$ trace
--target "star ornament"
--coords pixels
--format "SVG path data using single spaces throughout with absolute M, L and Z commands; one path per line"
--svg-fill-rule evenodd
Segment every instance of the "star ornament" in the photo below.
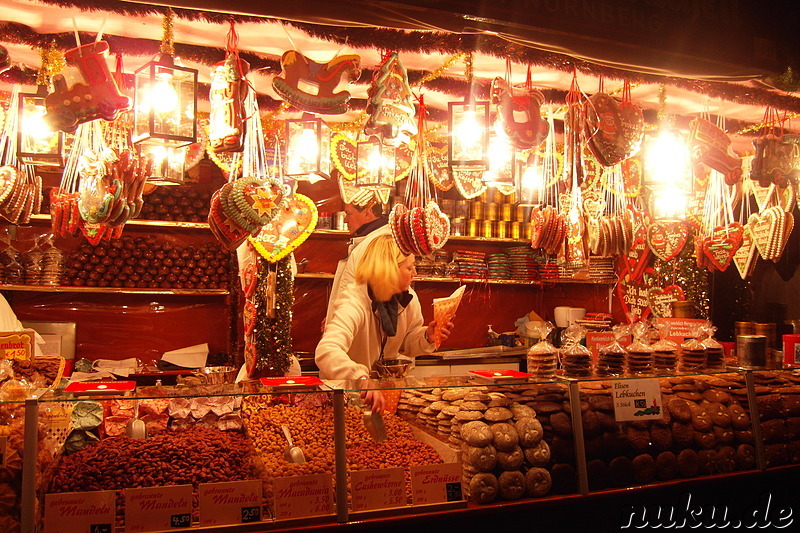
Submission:
M 252 208 L 261 216 L 267 216 L 276 207 L 275 196 L 269 188 L 262 186 L 248 188 L 247 195 L 253 201 Z

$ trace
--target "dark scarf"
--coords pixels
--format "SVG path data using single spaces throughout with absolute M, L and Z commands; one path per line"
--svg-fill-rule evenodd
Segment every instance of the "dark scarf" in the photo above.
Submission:
M 354 234 L 356 237 L 360 237 L 364 236 L 381 227 L 388 224 L 388 218 L 385 216 L 381 216 L 376 219 L 372 221 L 368 222 L 364 224 L 355 231 Z
M 389 337 L 394 337 L 397 333 L 397 328 L 398 316 L 401 310 L 400 307 L 404 308 L 413 300 L 413 295 L 408 291 L 406 291 L 392 295 L 389 301 L 382 302 L 376 300 L 371 290 L 372 289 L 368 289 L 369 296 L 372 302 L 372 308 L 379 318 L 381 326 L 385 334 Z

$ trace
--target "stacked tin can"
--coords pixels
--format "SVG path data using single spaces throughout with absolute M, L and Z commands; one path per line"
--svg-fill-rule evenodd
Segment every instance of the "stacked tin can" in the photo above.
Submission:
M 440 209 L 450 217 L 451 235 L 487 238 L 530 239 L 529 210 L 521 206 L 515 205 L 515 195 L 504 195 L 493 188 L 486 191 L 478 197 L 470 200 L 458 199 L 444 199 L 440 201 Z

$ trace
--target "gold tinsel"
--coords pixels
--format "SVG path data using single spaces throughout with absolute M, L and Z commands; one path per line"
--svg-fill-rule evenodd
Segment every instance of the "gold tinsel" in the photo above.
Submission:
M 437 69 L 422 77 L 415 85 L 418 89 L 424 84 L 439 78 L 455 63 L 466 56 L 468 54 L 462 53 L 458 53 L 449 58 Z
M 167 8 L 164 17 L 162 25 L 163 29 L 163 35 L 160 47 L 160 52 L 171 56 L 175 55 L 173 27 L 174 23 L 174 12 L 171 8 Z
M 785 115 L 778 120 L 773 120 L 765 122 L 750 125 L 739 130 L 734 135 L 744 135 L 744 134 L 758 131 L 764 128 L 776 127 L 782 125 L 785 121 L 793 119 L 799 117 L 800 113 L 793 113 Z
M 41 67 L 37 75 L 36 84 L 48 86 L 51 81 L 53 76 L 62 72 L 66 62 L 62 51 L 58 49 L 54 41 L 46 48 L 42 48 L 40 52 L 42 63 Z

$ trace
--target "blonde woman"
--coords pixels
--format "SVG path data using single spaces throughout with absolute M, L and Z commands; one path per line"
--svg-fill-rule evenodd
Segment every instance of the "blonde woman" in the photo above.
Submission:
M 425 326 L 419 300 L 410 285 L 416 272 L 413 255 L 404 255 L 397 246 L 391 235 L 381 235 L 369 242 L 355 273 L 355 284 L 351 284 L 332 318 L 327 324 L 315 353 L 315 360 L 321 377 L 329 379 L 358 380 L 369 378 L 377 361 L 384 360 L 389 361 L 404 357 L 409 358 L 434 351 L 434 345 L 431 341 L 435 321 Z M 383 400 L 378 391 L 369 391 L 364 395 L 367 402 L 374 410 L 383 410 Z M 451 322 L 442 327 L 443 339 L 448 337 L 453 326 Z

